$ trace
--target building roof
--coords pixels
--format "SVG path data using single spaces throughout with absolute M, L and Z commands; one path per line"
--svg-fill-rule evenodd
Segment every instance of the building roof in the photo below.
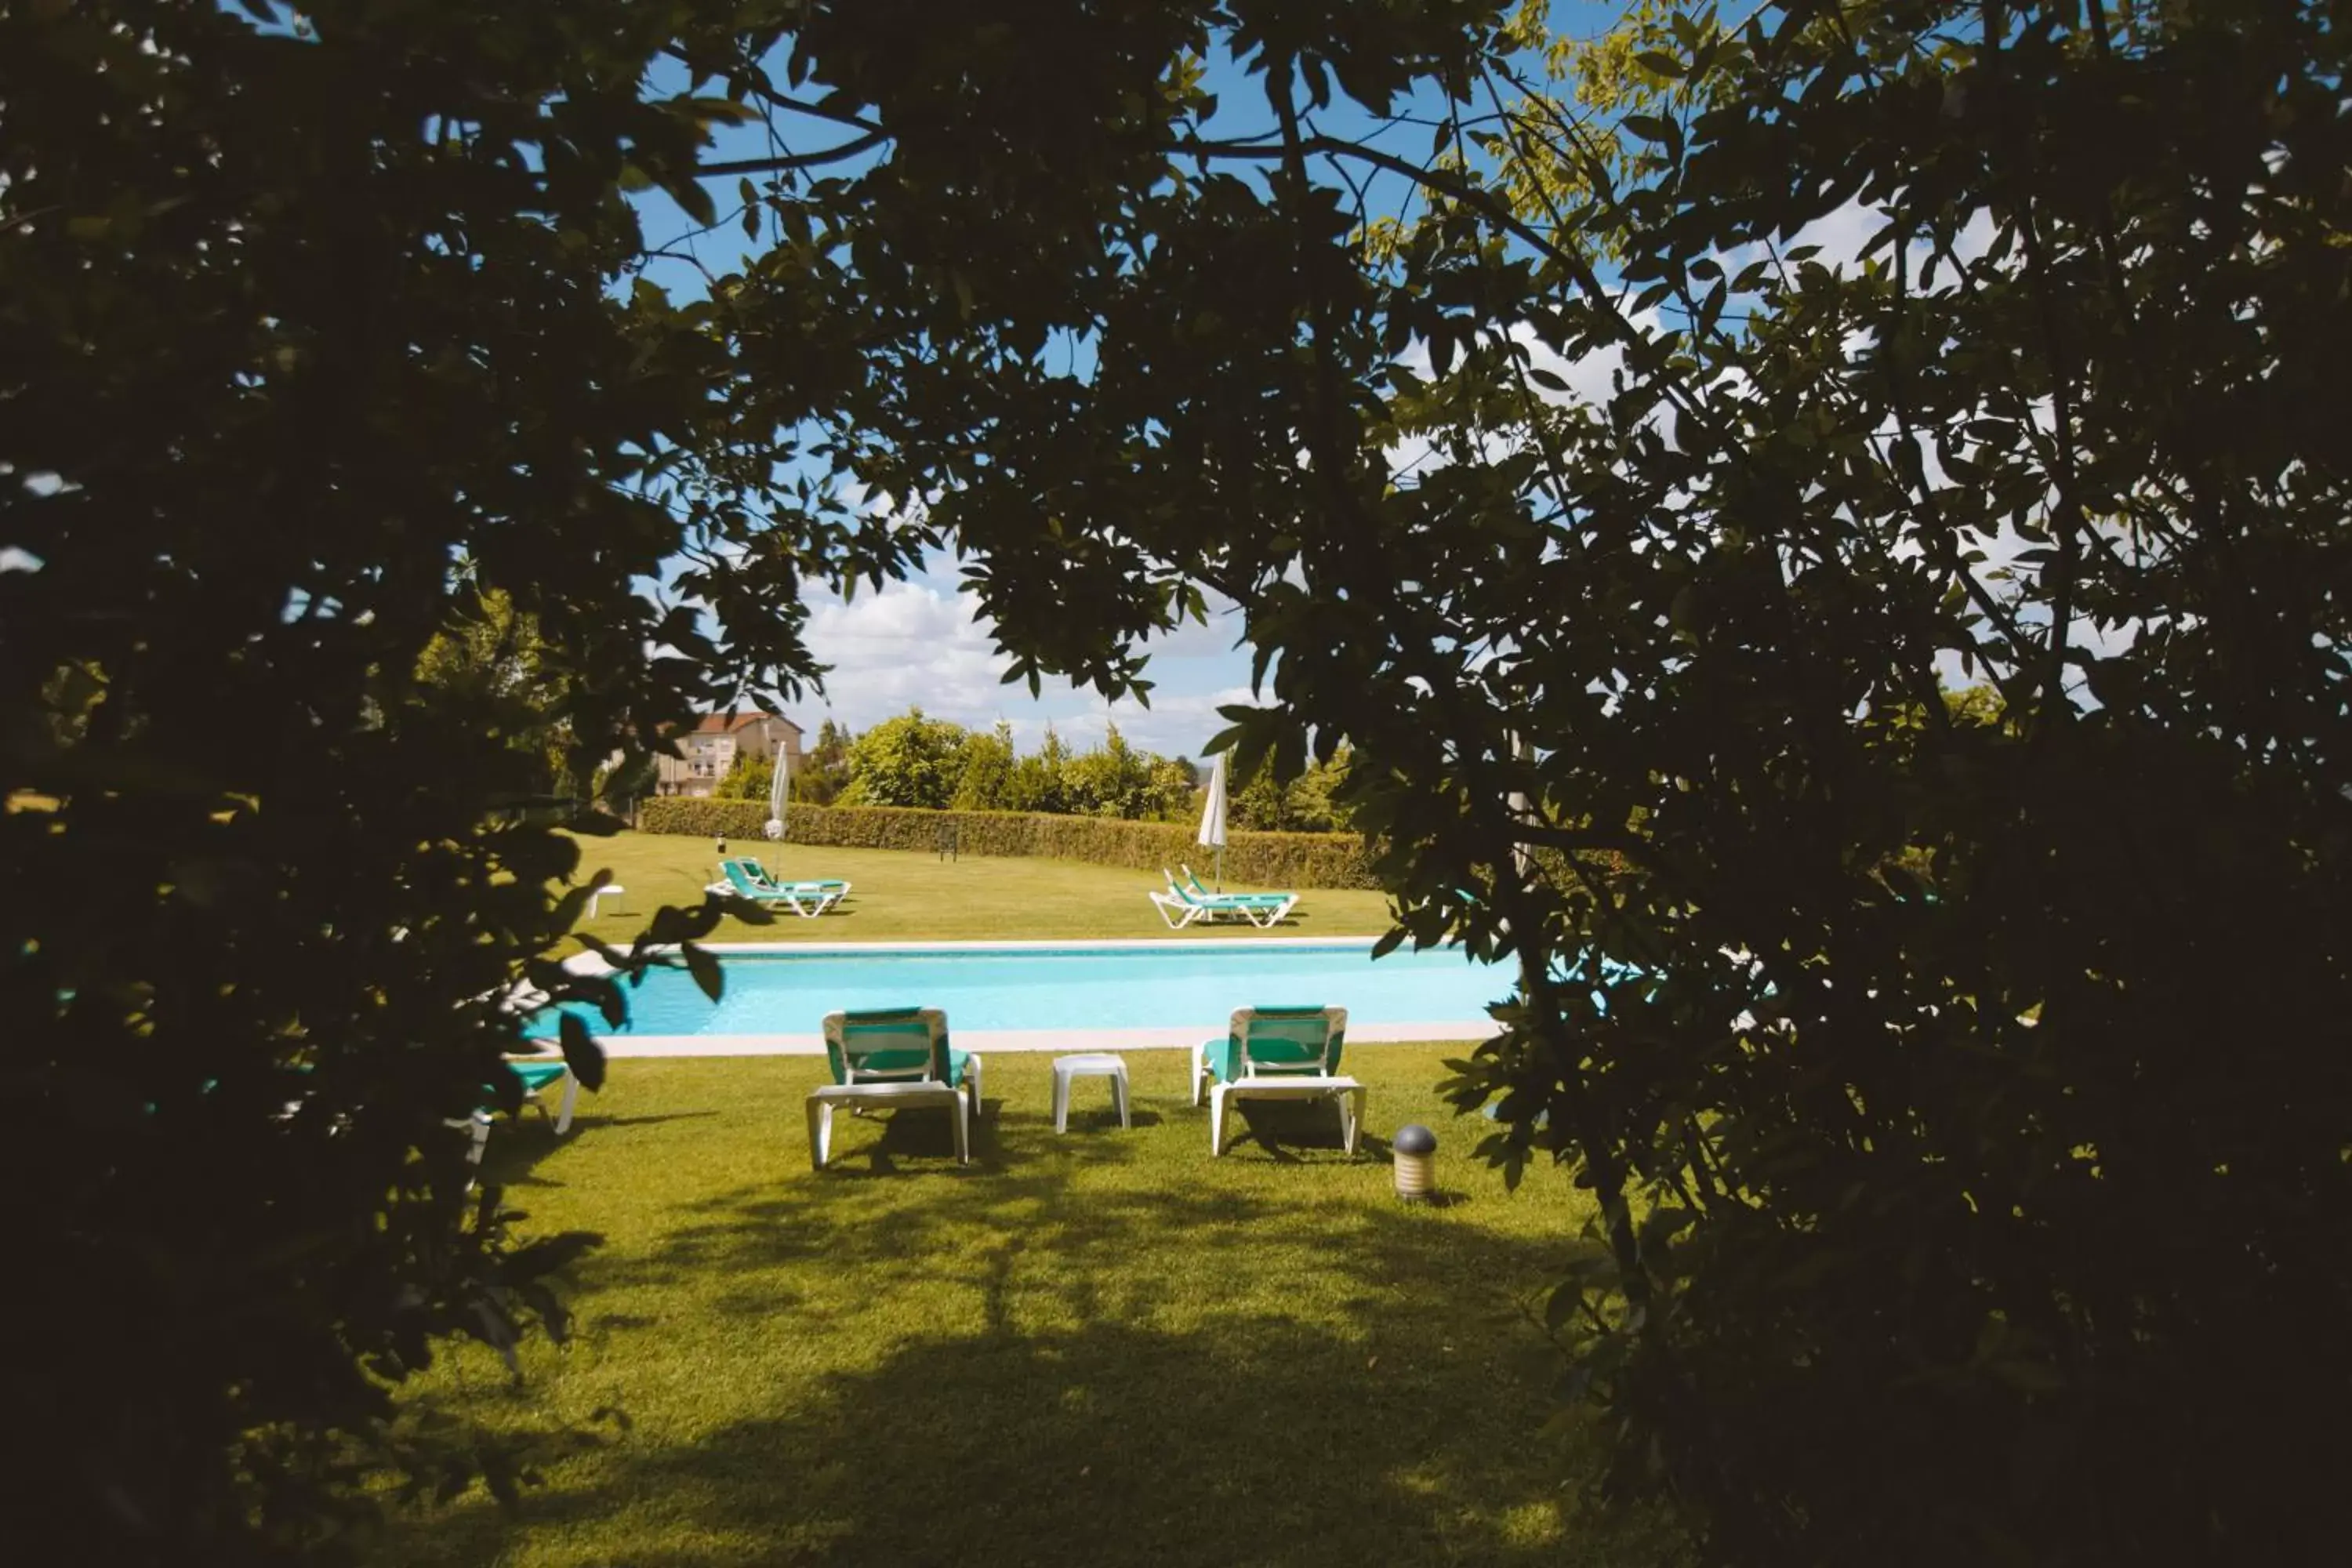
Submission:
M 782 724 L 796 733 L 804 733 L 801 726 L 780 715 L 772 715 L 761 710 L 751 710 L 701 715 L 689 733 L 698 735 L 731 734 L 764 721 L 772 721 Z

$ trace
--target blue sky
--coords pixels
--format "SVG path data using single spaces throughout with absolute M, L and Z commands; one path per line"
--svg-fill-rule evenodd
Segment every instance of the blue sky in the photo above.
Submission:
M 1097 694 L 1050 679 L 1039 697 L 1000 680 L 1007 662 L 993 652 L 989 629 L 960 586 L 956 561 L 943 552 L 910 578 L 845 600 L 812 588 L 808 640 L 816 658 L 831 667 L 824 700 L 811 698 L 789 713 L 810 731 L 827 716 L 860 730 L 917 704 L 928 713 L 974 727 L 1009 721 L 1024 751 L 1036 745 L 1049 722 L 1075 744 L 1089 744 L 1114 721 L 1132 742 L 1159 752 L 1199 756 L 1209 739 L 1225 725 L 1216 709 L 1249 700 L 1249 657 L 1240 641 L 1240 617 L 1231 605 L 1213 605 L 1208 626 L 1192 626 L 1149 646 L 1153 689 L 1149 709 L 1130 700 L 1108 704 Z M 1216 134 L 1247 134 L 1272 123 L 1258 81 L 1222 58 L 1211 62 L 1207 85 L 1220 99 Z M 657 243 L 693 226 L 664 197 L 649 195 L 643 202 L 647 237 Z M 732 268 L 744 247 L 740 231 L 724 224 L 694 247 L 713 268 Z M 1334 134 L 1361 135 L 1375 124 L 1370 116 L 1340 98 L 1317 119 Z M 1586 33 L 1607 24 L 1616 6 L 1564 4 L 1555 9 L 1555 24 Z M 766 145 L 758 132 L 736 132 L 720 142 L 718 158 L 757 156 Z M 1417 159 L 1428 151 L 1427 129 L 1402 126 L 1391 133 L 1395 153 Z M 681 266 L 653 274 L 675 292 L 699 289 L 699 277 Z

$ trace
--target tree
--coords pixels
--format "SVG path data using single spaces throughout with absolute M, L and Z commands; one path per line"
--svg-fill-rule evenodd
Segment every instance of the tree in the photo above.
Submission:
M 774 762 L 770 758 L 740 752 L 734 758 L 728 772 L 719 782 L 714 793 L 719 798 L 767 801 L 772 792 Z
M 1352 762 L 1351 749 L 1343 743 L 1329 760 L 1313 762 L 1289 787 L 1285 806 L 1293 830 L 1309 832 L 1346 831 L 1353 826 L 1352 815 L 1343 797 L 1347 772 Z
M 1061 770 L 1065 809 L 1079 814 L 1129 818 L 1150 814 L 1150 758 L 1130 747 L 1114 722 L 1108 724 L 1102 744 L 1066 760 Z
M 919 707 L 870 728 L 849 747 L 855 804 L 944 809 L 955 795 L 959 782 L 957 770 L 968 738 L 962 728 L 950 721 L 925 718 Z
M 485 733 L 496 736 L 538 763 L 541 794 L 572 794 L 574 781 L 572 732 L 558 714 L 564 702 L 534 615 L 517 610 L 509 595 L 496 588 L 467 597 L 461 591 L 452 605 L 452 623 L 427 643 L 417 662 L 416 681 L 434 690 L 444 703 L 465 705 Z
M 1287 810 L 1290 788 L 1277 777 L 1272 766 L 1261 765 L 1231 792 L 1228 804 L 1229 822 L 1236 827 L 1259 831 L 1281 831 L 1291 826 Z
M 793 773 L 790 786 L 792 800 L 820 805 L 832 804 L 850 784 L 850 755 L 855 738 L 849 730 L 828 718 L 821 722 L 817 739 Z
M 1186 759 L 1154 756 L 1150 759 L 1148 780 L 1141 815 L 1156 820 L 1187 820 L 1194 808 L 1198 772 Z
M 443 1334 L 561 1319 L 536 1253 L 475 1221 L 448 1117 L 467 1111 L 518 1026 L 494 1000 L 519 978 L 557 988 L 572 842 L 500 815 L 540 791 L 529 761 L 415 668 L 478 591 L 536 618 L 576 752 L 644 754 L 687 712 L 806 681 L 802 583 L 884 582 L 950 537 L 1016 676 L 1141 692 L 1141 644 L 1225 595 L 1244 613 L 1265 702 L 1232 713 L 1237 775 L 1355 754 L 1334 800 L 1377 835 L 1411 935 L 1518 957 L 1521 993 L 1451 1091 L 1496 1110 L 1492 1158 L 1569 1162 L 1601 1205 L 1595 1251 L 1552 1307 L 1638 1489 L 1672 1489 L 1728 1561 L 2285 1557 L 2335 1494 L 2352 1064 L 2326 1046 L 2347 1011 L 2344 570 L 2344 35 L 2320 8 L 2265 0 L 2137 6 L 1786 5 L 1728 31 L 1714 11 L 1651 5 L 1592 51 L 1476 2 L 992 8 L 527 5 L 499 15 L 320 1 L 302 16 L 100 3 L 0 12 L 0 732 L 8 781 L 60 804 L 0 818 L 6 885 L 78 892 L 0 905 L 0 1086 L 21 1116 L 4 1169 L 33 1338 L 21 1397 L 59 1415 L 17 1474 L 86 1556 L 158 1562 L 310 1552 L 346 1515 L 340 1461 L 383 1451 L 389 1385 Z M 740 225 L 754 251 L 732 272 L 643 241 L 625 188 Z M 1336 132 L 1335 98 L 1386 116 L 1407 100 L 1438 132 L 1427 161 Z M 1222 51 L 1265 101 L 1268 134 L 1223 134 L 1201 62 Z M 2000 724 L 1948 723 L 1937 675 L 1953 663 L 2000 690 Z M 1798 230 L 1881 225 L 1866 261 L 1804 253 Z M 1064 750 L 1014 769 L 1024 805 L 1058 793 Z M 711 151 L 712 125 L 758 119 L 757 156 Z M 656 916 L 663 942 L 708 930 L 709 910 Z M 643 275 L 656 262 L 698 279 L 683 300 Z
M 647 257 L 625 189 L 669 189 L 704 213 L 697 152 L 743 105 L 646 85 L 666 44 L 738 35 L 721 6 L 656 16 L 618 0 L 509 6 L 493 27 L 459 5 L 119 4 L 0 5 L 0 790 L 55 803 L 0 816 L 0 1088 L 17 1120 L 0 1161 L 10 1225 L 16 1402 L 38 1416 L 7 1477 L 14 1540 L 92 1563 L 323 1561 L 367 1506 L 353 1479 L 406 1454 L 435 1485 L 471 1464 L 510 1497 L 520 1459 L 504 1441 L 470 1454 L 394 1430 L 392 1391 L 450 1334 L 511 1340 L 564 1317 L 547 1284 L 583 1238 L 509 1243 L 498 1194 L 471 1192 L 461 1132 L 521 1026 L 502 1002 L 517 983 L 617 1011 L 622 994 L 556 963 L 587 892 L 578 842 L 510 812 L 551 782 L 497 679 L 456 680 L 442 657 L 497 624 L 533 627 L 534 715 L 579 758 L 649 754 L 665 726 L 751 686 L 794 695 L 816 669 L 799 641 L 799 583 L 898 573 L 931 536 L 782 489 L 789 442 L 734 447 L 713 312 L 636 278 Z M 647 935 L 673 943 L 709 930 L 711 909 L 656 914 Z M 593 1088 L 601 1062 L 584 1030 L 566 1030 L 565 1053 Z M 634 584 L 662 576 L 672 599 L 660 607 Z
M 1230 808 L 1234 824 L 1249 829 L 1307 832 L 1344 831 L 1352 826 L 1350 812 L 1338 798 L 1351 756 L 1344 742 L 1328 761 L 1311 761 L 1295 778 L 1281 780 L 1269 762 L 1255 769 L 1232 796 Z
M 958 783 L 950 805 L 959 810 L 998 811 L 1009 809 L 1017 760 L 1011 724 L 1000 720 L 992 732 L 971 731 L 963 741 L 957 764 Z
M 1680 1498 L 1727 1562 L 2073 1561 L 2284 1556 L 2340 1534 L 2342 1339 L 2352 1060 L 2331 1044 L 2352 1001 L 2344 445 L 2352 202 L 2338 95 L 2347 39 L 2325 9 L 2284 0 L 2157 6 L 1773 5 L 1735 30 L 1710 8 L 1645 5 L 1600 49 L 1549 48 L 1524 17 L 1468 53 L 1392 16 L 1386 69 L 1297 18 L 1244 47 L 1272 130 L 1219 141 L 1178 109 L 1175 172 L 1048 265 L 1069 281 L 1058 312 L 1024 285 L 1027 258 L 959 261 L 958 300 L 887 359 L 888 404 L 863 416 L 890 488 L 987 552 L 989 603 L 1077 605 L 1082 621 L 1009 615 L 1000 631 L 1021 672 L 1088 662 L 1074 644 L 1212 588 L 1240 605 L 1266 678 L 1264 706 L 1229 710 L 1238 776 L 1356 752 L 1338 800 L 1380 837 L 1409 936 L 1518 959 L 1505 1032 L 1460 1064 L 1450 1094 L 1497 1116 L 1484 1149 L 1508 1172 L 1559 1159 L 1599 1201 L 1594 1248 L 1549 1311 L 1621 1446 L 1620 1485 Z M 1379 111 L 1424 70 L 1452 102 L 1426 164 L 1318 127 L 1335 91 Z M 1092 374 L 1045 390 L 1022 346 L 1082 320 Z M 2000 692 L 1998 725 L 1948 712 L 1938 673 L 1955 665 Z M 1374 171 L 1413 190 L 1412 209 L 1381 224 L 1360 194 Z M 954 214 L 887 237 L 946 255 Z M 1803 239 L 1813 224 L 1874 237 L 1843 258 Z M 1108 161 L 1139 139 L 1111 124 L 1095 144 Z
M 1009 800 L 1011 809 L 1025 812 L 1065 813 L 1070 809 L 1065 779 L 1071 754 L 1049 721 L 1039 751 L 1019 759 L 1015 768 Z
M 592 778 L 592 792 L 598 804 L 608 811 L 625 816 L 633 811 L 636 801 L 656 792 L 658 781 L 658 764 L 650 752 L 631 756 L 623 752 L 598 769 Z

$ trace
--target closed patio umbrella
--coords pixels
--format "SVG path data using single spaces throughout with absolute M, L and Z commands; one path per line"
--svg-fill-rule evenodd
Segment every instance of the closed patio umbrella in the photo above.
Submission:
M 1524 792 L 1514 790 L 1507 796 L 1507 810 L 1514 825 L 1526 825 L 1535 820 L 1530 799 Z M 1530 878 L 1533 868 L 1532 856 L 1526 842 L 1515 842 L 1512 850 L 1514 868 L 1521 883 L 1525 884 Z M 1508 736 L 1511 757 L 1516 761 L 1525 761 L 1530 756 L 1529 751 L 1515 732 Z
M 772 841 L 781 842 L 785 835 L 785 818 L 789 775 L 789 751 L 781 743 L 774 749 L 770 801 L 770 816 L 764 828 L 766 836 Z
M 1215 852 L 1214 877 L 1216 889 L 1222 892 L 1222 858 L 1226 840 L 1227 792 L 1227 755 L 1221 752 L 1213 758 L 1212 777 L 1196 842 L 1205 847 L 1213 847 Z

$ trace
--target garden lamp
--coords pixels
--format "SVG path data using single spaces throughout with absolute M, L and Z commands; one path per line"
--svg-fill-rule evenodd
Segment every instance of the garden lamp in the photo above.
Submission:
M 1427 1202 L 1434 1195 L 1433 1160 L 1438 1140 L 1428 1127 L 1415 1123 L 1400 1128 L 1392 1142 L 1394 1181 L 1398 1197 L 1409 1202 Z

